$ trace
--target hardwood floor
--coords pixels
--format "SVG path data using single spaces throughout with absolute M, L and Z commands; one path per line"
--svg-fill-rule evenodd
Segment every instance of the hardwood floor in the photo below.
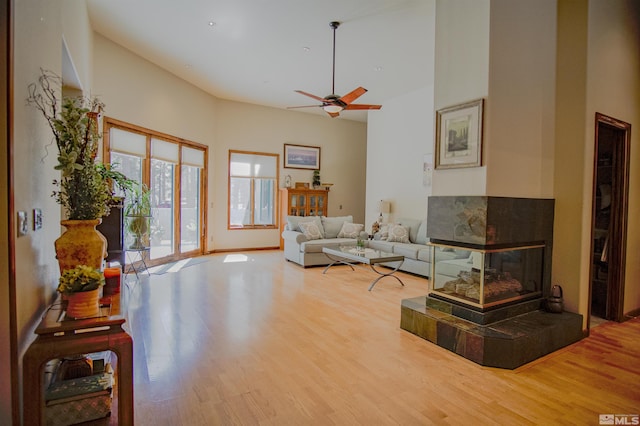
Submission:
M 135 425 L 423 425 L 427 424 L 524 425 L 598 425 L 599 414 L 638 414 L 640 410 L 640 321 L 636 319 L 622 324 L 607 323 L 594 328 L 590 337 L 513 371 L 482 367 L 399 328 L 401 299 L 427 294 L 427 280 L 401 273 L 405 288 L 394 279 L 384 278 L 370 293 L 366 290 L 376 275 L 370 271 L 336 266 L 323 275 L 323 268 L 303 268 L 285 261 L 280 251 L 219 254 L 208 256 L 209 260 L 173 273 L 145 277 L 130 289 L 127 320 L 134 340 Z

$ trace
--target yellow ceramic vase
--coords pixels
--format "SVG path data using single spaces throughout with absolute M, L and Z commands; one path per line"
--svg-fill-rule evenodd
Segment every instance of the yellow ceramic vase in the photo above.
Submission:
M 77 319 L 95 317 L 99 315 L 100 311 L 99 303 L 100 295 L 100 288 L 97 289 L 83 292 L 72 293 L 66 295 L 67 303 L 66 316 Z
M 101 223 L 101 219 L 93 220 L 64 220 L 60 223 L 67 229 L 55 242 L 56 257 L 58 261 L 61 273 L 67 269 L 71 269 L 79 265 L 86 265 L 101 270 L 103 260 L 106 256 L 107 250 L 107 240 L 95 227 Z

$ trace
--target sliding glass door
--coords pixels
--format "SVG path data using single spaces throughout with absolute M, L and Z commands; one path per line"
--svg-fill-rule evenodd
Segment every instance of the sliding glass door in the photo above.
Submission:
M 178 259 L 204 253 L 206 240 L 204 234 L 206 227 L 204 209 L 206 205 L 204 186 L 206 147 L 184 141 L 114 120 L 106 118 L 105 123 L 105 156 L 111 164 L 113 168 L 140 182 L 150 191 L 151 209 L 151 217 L 149 223 L 149 257 L 152 264 Z

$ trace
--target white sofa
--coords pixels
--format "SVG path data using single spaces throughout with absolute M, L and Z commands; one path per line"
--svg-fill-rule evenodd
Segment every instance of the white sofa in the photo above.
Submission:
M 344 221 L 352 224 L 352 216 L 330 217 L 304 217 L 288 216 L 286 225 L 282 235 L 284 242 L 284 258 L 305 267 L 323 265 L 327 265 L 332 262 L 322 251 L 322 247 L 338 247 L 342 245 L 356 245 L 356 238 L 337 238 Z M 427 245 L 428 240 L 426 236 L 426 220 L 406 219 L 400 219 L 394 223 L 405 227 L 407 231 L 408 242 L 390 241 L 384 233 L 378 232 L 366 243 L 369 247 L 391 253 L 403 255 L 405 259 L 399 269 L 403 271 L 427 277 L 431 276 L 431 246 Z M 317 225 L 323 232 L 323 238 L 317 239 L 307 239 L 299 226 L 299 222 L 315 221 Z M 468 256 L 468 252 L 461 253 L 453 250 L 444 250 L 436 248 L 436 261 L 443 261 L 456 260 L 460 255 Z M 361 238 L 367 239 L 368 233 L 363 230 L 360 234 Z M 388 264 L 389 267 L 395 267 L 395 264 Z
M 327 265 L 332 262 L 322 251 L 323 247 L 336 247 L 347 245 L 356 245 L 357 237 L 338 237 L 344 223 L 353 223 L 353 217 L 350 215 L 337 217 L 313 216 L 300 217 L 298 216 L 287 216 L 287 223 L 282 234 L 284 242 L 284 255 L 286 260 L 291 261 L 305 267 L 323 265 Z M 310 239 L 304 234 L 299 225 L 308 222 L 314 222 L 321 233 L 321 238 L 315 239 Z M 359 234 L 362 239 L 367 239 L 368 235 L 366 231 L 362 230 Z
M 368 246 L 372 248 L 396 254 L 403 255 L 405 259 L 399 270 L 427 277 L 431 276 L 431 263 L 432 259 L 431 254 L 434 248 L 428 245 L 426 219 L 422 220 L 407 218 L 401 218 L 394 222 L 394 224 L 404 226 L 408 232 L 408 242 L 393 241 L 385 232 L 384 225 L 381 230 L 374 235 L 372 240 L 368 242 Z M 447 250 L 436 248 L 435 257 L 436 262 L 445 261 L 451 261 L 463 256 L 468 257 L 468 252 L 465 252 L 451 249 Z

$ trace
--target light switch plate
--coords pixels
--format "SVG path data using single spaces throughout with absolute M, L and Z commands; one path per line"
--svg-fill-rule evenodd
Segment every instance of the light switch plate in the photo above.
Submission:
M 28 221 L 27 212 L 25 211 L 19 211 L 17 212 L 18 216 L 18 222 L 17 220 L 18 231 L 18 236 L 23 236 L 27 235 L 28 231 Z
M 33 227 L 34 231 L 42 228 L 42 210 L 38 208 L 34 208 L 33 211 Z

